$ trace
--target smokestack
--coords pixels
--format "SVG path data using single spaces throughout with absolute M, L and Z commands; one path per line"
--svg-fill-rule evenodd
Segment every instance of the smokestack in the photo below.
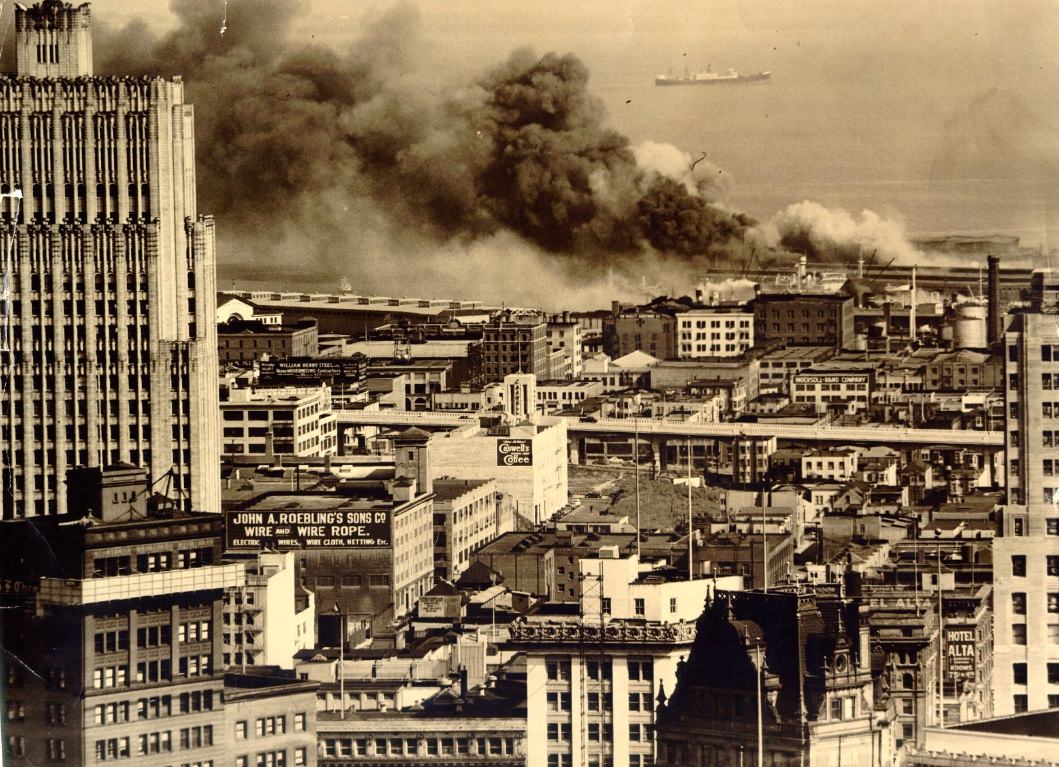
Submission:
M 910 342 L 914 342 L 917 337 L 916 327 L 917 295 L 916 279 L 917 275 L 917 269 L 913 265 L 911 277 L 911 298 L 909 312 L 909 336 Z
M 988 297 L 987 342 L 991 345 L 999 341 L 1003 332 L 999 298 L 999 257 L 992 255 L 988 255 Z

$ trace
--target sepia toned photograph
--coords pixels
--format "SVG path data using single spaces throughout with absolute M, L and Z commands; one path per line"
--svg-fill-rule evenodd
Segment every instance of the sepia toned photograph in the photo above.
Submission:
M 1059 5 L 1051 0 L 802 0 L 0 0 L 0 767 L 949 767 L 1059 765 L 1059 270 Z

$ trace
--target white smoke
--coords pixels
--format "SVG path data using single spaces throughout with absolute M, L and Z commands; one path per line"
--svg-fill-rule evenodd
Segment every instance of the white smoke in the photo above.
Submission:
M 867 259 L 874 253 L 877 260 L 891 260 L 911 264 L 920 260 L 924 255 L 909 242 L 904 225 L 899 221 L 883 218 L 871 210 L 862 210 L 858 218 L 841 208 L 831 209 L 818 203 L 806 200 L 789 206 L 776 214 L 766 223 L 759 227 L 770 245 L 775 246 L 785 242 L 807 241 L 818 253 L 848 256 L 860 250 Z
M 694 157 L 673 145 L 648 140 L 636 145 L 632 149 L 637 165 L 645 174 L 645 180 L 648 184 L 654 177 L 661 176 L 680 183 L 690 194 L 704 198 L 712 202 L 725 199 L 733 184 L 732 176 L 706 159 Z

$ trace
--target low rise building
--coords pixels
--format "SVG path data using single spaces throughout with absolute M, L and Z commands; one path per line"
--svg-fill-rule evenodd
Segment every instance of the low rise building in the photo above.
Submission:
M 316 707 L 317 683 L 288 676 L 278 676 L 274 673 L 244 674 L 229 673 L 225 678 L 224 701 L 225 729 L 216 735 L 228 748 L 230 756 L 223 762 L 238 767 L 255 767 L 262 765 L 296 767 L 317 765 L 317 718 Z
M 497 489 L 511 498 L 518 515 L 537 525 L 565 506 L 568 500 L 566 420 L 559 418 L 536 423 L 527 421 L 484 428 L 472 423 L 450 431 L 428 434 L 421 431 L 418 438 L 429 444 L 429 473 L 432 479 L 447 476 L 461 478 L 495 477 Z
M 335 646 L 340 625 L 350 632 L 362 631 L 368 636 L 386 631 L 398 619 L 411 612 L 417 599 L 432 586 L 434 569 L 433 520 L 433 491 L 430 479 L 404 464 L 398 464 L 395 478 L 387 480 L 360 479 L 336 490 L 270 491 L 234 505 L 226 512 L 229 517 L 230 550 L 257 550 L 267 545 L 278 549 L 297 548 L 298 585 L 315 594 L 318 638 Z M 290 527 L 289 541 L 256 538 L 256 529 L 273 524 Z M 332 538 L 319 538 L 317 528 L 335 530 L 341 528 Z M 310 526 L 310 531 L 298 536 L 295 526 Z
M 472 379 L 479 384 L 502 381 L 506 376 L 517 373 L 533 374 L 539 379 L 547 379 L 549 375 L 547 335 L 547 324 L 538 315 L 507 312 L 501 314 L 483 326 L 483 336 Z
M 256 319 L 244 320 L 232 319 L 217 326 L 219 360 L 221 364 L 253 362 L 263 357 L 316 357 L 319 353 L 318 333 L 315 320 L 309 319 L 286 323 L 267 323 Z
M 489 767 L 512 767 L 525 764 L 529 747 L 526 741 L 527 720 L 525 671 L 510 665 L 502 668 L 487 682 L 477 686 L 469 685 L 465 671 L 457 683 L 433 694 L 414 709 L 381 709 L 348 715 L 333 711 L 321 712 L 317 726 L 320 752 L 319 765 L 342 767 L 347 764 L 482 765 Z
M 550 352 L 558 352 L 563 361 L 563 367 L 569 371 L 569 378 L 580 379 L 583 371 L 582 346 L 585 331 L 579 319 L 572 318 L 570 312 L 563 312 L 548 319 L 546 327 L 546 346 Z
M 754 313 L 741 304 L 708 306 L 693 308 L 676 316 L 677 332 L 676 358 L 689 359 L 740 356 L 754 346 Z
M 310 387 L 293 387 L 231 389 L 226 399 L 221 400 L 222 456 L 260 455 L 264 461 L 270 461 L 279 456 L 312 457 L 337 454 L 337 420 L 331 409 L 331 389 L 327 384 Z
M 933 359 L 926 363 L 923 384 L 924 391 L 958 391 L 982 387 L 1005 390 L 1004 369 L 1004 361 L 1002 356 L 984 352 L 961 349 L 936 355 Z
M 858 462 L 860 451 L 852 447 L 812 449 L 804 452 L 801 459 L 801 478 L 807 480 L 826 480 L 840 482 L 846 482 L 853 479 L 858 467 Z
M 498 536 L 513 529 L 513 517 L 504 513 L 495 479 L 458 479 L 443 477 L 433 480 L 434 502 L 434 577 L 454 581 L 473 562 L 473 552 Z
M 260 552 L 245 562 L 246 580 L 242 587 L 225 593 L 223 603 L 223 662 L 225 666 L 270 666 L 293 670 L 295 652 L 315 646 L 315 607 L 312 592 L 300 600 L 296 593 L 298 577 L 295 552 L 283 552 Z
M 827 294 L 793 293 L 764 293 L 756 297 L 754 302 L 755 324 L 755 338 L 759 341 L 778 340 L 787 345 L 829 346 L 838 349 L 852 348 L 855 334 L 853 298 L 843 293 Z
M 526 662 L 528 767 L 549 767 L 553 765 L 645 765 L 654 762 L 655 706 L 662 692 L 674 688 L 681 657 L 687 654 L 696 637 L 696 622 L 704 603 L 717 586 L 738 588 L 738 579 L 686 581 L 686 574 L 642 566 L 635 554 L 621 556 L 615 549 L 601 549 L 599 557 L 581 560 L 579 576 L 586 584 L 577 615 L 546 606 L 511 625 L 510 648 L 524 654 Z
M 601 382 L 595 381 L 538 381 L 536 385 L 536 405 L 543 414 L 551 414 L 564 409 L 577 407 L 587 400 L 603 394 L 603 386 Z
M 867 410 L 872 400 L 872 393 L 876 366 L 872 363 L 835 362 L 822 364 L 800 370 L 791 376 L 791 397 L 793 402 L 813 405 L 819 413 L 838 411 L 842 413 L 859 413 Z
M 837 351 L 833 346 L 784 346 L 764 353 L 759 360 L 759 392 L 781 392 L 785 394 L 789 391 L 790 378 L 796 372 L 831 359 Z

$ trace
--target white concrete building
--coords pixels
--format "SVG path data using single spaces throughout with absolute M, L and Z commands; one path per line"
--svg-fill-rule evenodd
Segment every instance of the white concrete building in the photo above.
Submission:
M 486 543 L 503 533 L 514 529 L 513 519 L 503 513 L 495 479 L 460 479 L 441 477 L 433 481 L 434 503 L 434 577 L 454 581 L 469 567 L 471 554 Z
M 754 341 L 754 313 L 740 306 L 717 306 L 690 310 L 677 316 L 677 358 L 688 359 L 739 356 L 751 348 Z
M 673 577 L 673 573 L 642 565 L 636 556 L 618 559 L 616 550 L 603 547 L 598 558 L 580 560 L 580 573 L 584 583 L 580 616 L 549 616 L 546 610 L 511 626 L 511 646 L 526 654 L 528 702 L 527 717 L 528 767 L 602 767 L 606 765 L 649 765 L 653 763 L 655 704 L 660 689 L 671 695 L 675 687 L 677 662 L 688 655 L 695 636 L 696 622 L 713 588 L 739 590 L 743 579 L 739 576 L 689 581 Z
M 565 368 L 569 370 L 571 378 L 576 379 L 581 377 L 583 369 L 582 346 L 584 331 L 580 323 L 572 319 L 568 311 L 561 314 L 552 316 L 548 321 L 546 328 L 546 344 L 549 352 L 558 351 L 566 358 Z
M 541 523 L 568 503 L 568 481 L 567 428 L 564 419 L 544 419 L 538 424 L 528 422 L 485 429 L 471 423 L 451 431 L 432 434 L 429 438 L 429 471 L 432 479 L 448 476 L 462 478 L 495 477 L 498 490 L 511 497 L 518 514 L 534 524 Z
M 302 457 L 316 457 L 337 454 L 337 421 L 331 409 L 331 388 L 325 384 L 313 387 L 291 387 L 232 389 L 227 400 L 221 401 L 222 421 L 222 454 L 227 455 L 259 455 L 270 460 L 279 456 Z
M 843 406 L 846 413 L 854 413 L 866 410 L 870 405 L 875 374 L 873 365 L 859 366 L 854 363 L 844 362 L 836 365 L 825 363 L 800 370 L 790 377 L 790 391 L 792 403 L 812 404 L 818 413 L 827 412 L 830 407 Z
M 283 552 L 261 552 L 245 566 L 246 579 L 245 586 L 225 592 L 223 603 L 223 662 L 225 666 L 276 666 L 293 670 L 295 652 L 315 647 L 315 613 L 313 596 L 310 591 L 304 609 L 297 610 L 296 585 L 296 556 L 293 551 Z
M 1031 275 L 1031 311 L 1014 315 L 1004 336 L 1006 368 L 1006 474 L 1008 506 L 1004 507 L 1002 534 L 993 540 L 994 594 L 994 714 L 1001 715 L 1059 706 L 1059 501 L 1059 333 L 1056 312 L 1059 301 L 1059 274 L 1038 270 Z
M 840 448 L 826 448 L 809 450 L 804 453 L 801 459 L 801 478 L 806 479 L 830 480 L 843 482 L 853 479 L 858 467 L 859 451 L 851 446 Z
M 536 403 L 539 410 L 545 414 L 549 414 L 567 408 L 575 407 L 590 398 L 601 396 L 603 392 L 603 384 L 598 381 L 546 381 L 536 383 Z

